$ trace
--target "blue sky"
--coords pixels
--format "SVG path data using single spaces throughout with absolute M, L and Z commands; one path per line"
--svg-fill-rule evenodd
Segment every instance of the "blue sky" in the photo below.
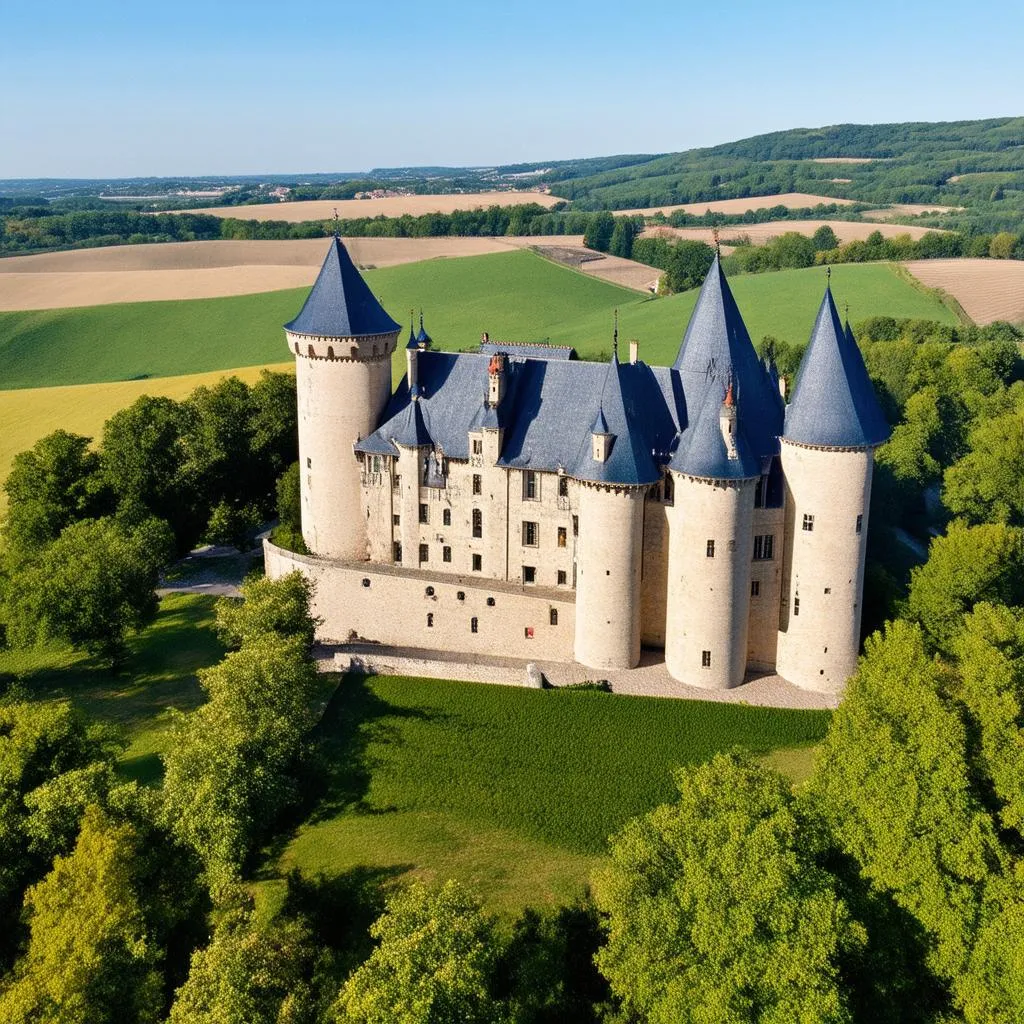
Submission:
M 463 3 L 235 2 L 122 3 L 111 0 L 0 0 L 0 177 L 89 177 L 357 170 L 408 164 L 478 165 L 631 152 L 661 152 L 714 144 L 773 130 L 856 121 L 949 120 L 1024 114 L 1024 64 L 1018 57 L 1024 30 L 1024 5 L 1018 3 L 876 0 L 839 4 L 797 2 L 575 2 Z

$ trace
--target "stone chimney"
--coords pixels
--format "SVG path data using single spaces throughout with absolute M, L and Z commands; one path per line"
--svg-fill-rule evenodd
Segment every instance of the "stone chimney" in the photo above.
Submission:
M 629 364 L 635 364 L 638 362 L 638 342 L 635 338 L 629 341 Z
M 488 403 L 491 408 L 497 408 L 500 404 L 504 397 L 506 386 L 506 356 L 501 353 L 496 353 L 490 358 L 488 372 L 489 383 L 488 398 Z

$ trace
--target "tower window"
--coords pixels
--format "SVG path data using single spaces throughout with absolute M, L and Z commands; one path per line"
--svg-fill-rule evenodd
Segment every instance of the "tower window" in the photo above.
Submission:
M 421 503 L 419 506 L 419 521 L 421 524 L 425 524 L 429 523 L 429 505 Z
M 567 544 L 567 531 L 565 527 L 557 527 L 557 546 L 560 548 L 565 548 Z
M 549 622 L 551 626 L 558 626 L 558 610 L 552 607 L 549 612 Z
M 856 518 L 856 522 L 855 531 L 858 535 L 862 533 L 863 525 L 863 514 L 858 514 Z
M 800 607 L 800 601 L 799 596 L 795 596 L 794 599 L 793 614 L 795 616 L 799 615 Z
M 760 580 L 751 580 L 751 597 L 758 597 L 760 594 Z
M 536 569 L 532 566 L 522 566 L 522 576 L 524 584 L 531 584 L 535 582 Z
M 397 563 L 402 563 L 402 547 L 401 542 L 395 541 L 393 544 L 393 561 Z
M 465 592 L 461 591 L 457 591 L 456 597 L 458 601 L 465 601 Z
M 419 559 L 420 563 L 429 561 L 429 544 L 419 544 Z
M 477 572 L 482 571 L 482 556 L 479 554 L 473 554 L 472 559 L 472 569 Z
M 472 536 L 476 538 L 482 537 L 482 511 L 475 507 L 472 511 Z
M 471 627 L 471 633 L 478 633 L 478 617 L 472 617 L 470 625 Z
M 433 628 L 434 624 L 434 613 L 427 613 L 427 628 Z
M 557 585 L 566 585 L 567 581 L 567 574 L 565 570 L 557 570 Z
M 472 494 L 477 495 L 482 494 L 482 483 L 480 474 L 473 474 L 472 479 Z
M 754 538 L 754 552 L 753 556 L 754 560 L 771 560 L 773 556 L 774 536 L 770 534 L 768 535 L 756 535 Z
M 715 557 L 715 541 L 712 539 L 708 539 L 706 546 L 706 557 L 711 558 Z
M 307 465 L 307 468 L 311 468 L 311 457 L 307 457 L 306 461 Z
M 393 526 L 399 526 L 401 521 L 400 514 L 393 514 Z
M 486 600 L 486 605 L 489 607 L 494 607 L 496 603 L 494 596 L 489 596 Z
M 539 488 L 537 472 L 528 470 L 523 472 L 523 500 L 539 500 Z
M 702 661 L 701 659 L 702 668 L 711 668 L 711 650 L 703 650 L 702 653 Z
M 442 553 L 442 558 L 443 562 L 447 563 L 451 562 L 451 546 L 443 546 Z
M 572 531 L 574 537 L 578 536 L 578 525 L 579 521 L 577 515 L 573 515 L 572 520 Z
M 478 438 L 474 438 L 472 442 L 472 453 L 478 455 L 482 454 L 482 440 Z
M 536 522 L 524 521 L 522 524 L 522 542 L 524 546 L 537 546 L 538 542 L 539 526 Z
M 451 508 L 445 508 L 442 513 L 444 526 L 451 526 Z
M 829 587 L 825 587 L 824 590 L 824 594 L 826 595 L 830 595 L 831 593 L 831 588 Z
M 568 497 L 568 478 L 564 476 L 560 476 L 558 482 L 558 495 L 561 497 Z
M 805 513 L 803 516 L 802 528 L 804 531 L 811 532 L 814 528 L 814 515 Z
M 363 578 L 361 582 L 362 586 L 366 588 L 370 587 L 371 583 L 370 578 Z
M 433 597 L 435 594 L 435 590 L 433 586 L 427 586 L 425 589 L 425 595 L 428 597 Z

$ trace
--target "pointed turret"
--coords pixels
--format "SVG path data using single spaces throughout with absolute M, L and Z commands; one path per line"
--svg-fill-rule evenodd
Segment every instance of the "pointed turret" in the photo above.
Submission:
M 284 327 L 287 331 L 303 335 L 339 338 L 354 338 L 395 333 L 402 329 L 382 307 L 365 282 L 339 238 L 335 236 L 332 240 L 321 270 L 298 316 Z
M 842 326 L 831 291 L 828 285 L 797 378 L 792 401 L 787 410 L 783 437 L 798 444 L 816 447 L 839 448 L 870 448 L 882 443 L 889 437 L 890 429 L 880 407 L 861 355 L 851 332 Z
M 429 348 L 432 343 L 432 339 L 425 330 L 423 312 L 421 308 L 419 320 L 419 331 L 416 337 L 416 341 L 422 348 Z
M 394 429 L 390 440 L 395 444 L 410 448 L 417 447 L 433 447 L 433 442 L 424 421 L 420 403 L 414 400 L 410 402 L 395 418 L 393 425 Z

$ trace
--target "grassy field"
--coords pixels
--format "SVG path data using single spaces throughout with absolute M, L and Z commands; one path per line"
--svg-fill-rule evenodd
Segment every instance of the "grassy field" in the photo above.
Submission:
M 198 595 L 172 595 L 163 598 L 156 621 L 130 642 L 131 653 L 122 673 L 113 674 L 86 655 L 53 645 L 21 651 L 0 651 L 0 690 L 11 682 L 25 698 L 43 701 L 67 698 L 95 720 L 122 727 L 129 744 L 120 761 L 125 776 L 149 782 L 158 780 L 162 771 L 158 755 L 165 747 L 168 723 L 167 708 L 191 710 L 205 699 L 195 677 L 196 670 L 217 663 L 224 651 L 213 630 L 214 598 Z
M 618 696 L 586 691 L 541 691 L 413 679 L 348 677 L 335 695 L 320 728 L 320 746 L 328 787 L 308 821 L 300 827 L 281 857 L 281 868 L 299 867 L 304 874 L 333 876 L 360 869 L 392 874 L 408 872 L 428 878 L 458 877 L 484 892 L 496 907 L 512 910 L 525 904 L 564 901 L 579 892 L 604 850 L 607 839 L 625 820 L 673 797 L 672 770 L 739 745 L 763 755 L 776 750 L 780 768 L 806 773 L 806 748 L 824 736 L 828 713 L 766 709 L 739 705 Z
M 405 322 L 409 308 L 425 309 L 428 329 L 440 348 L 455 350 L 475 347 L 483 330 L 498 340 L 550 340 L 574 345 L 584 357 L 610 350 L 613 309 L 620 310 L 620 336 L 639 338 L 646 362 L 671 363 L 696 299 L 696 291 L 661 300 L 604 282 L 522 251 L 425 262 L 368 271 L 366 279 L 392 315 Z M 280 326 L 300 309 L 304 289 L 223 298 L 125 304 L 58 310 L 0 313 L 0 380 L 7 389 L 157 378 L 278 362 L 287 357 Z M 733 288 L 753 339 L 769 334 L 797 343 L 806 341 L 825 285 L 821 268 L 734 277 Z M 832 276 L 838 302 L 849 302 L 852 319 L 881 314 L 954 320 L 954 315 L 935 298 L 900 279 L 889 265 L 839 266 Z M 400 350 L 395 371 L 402 371 Z

